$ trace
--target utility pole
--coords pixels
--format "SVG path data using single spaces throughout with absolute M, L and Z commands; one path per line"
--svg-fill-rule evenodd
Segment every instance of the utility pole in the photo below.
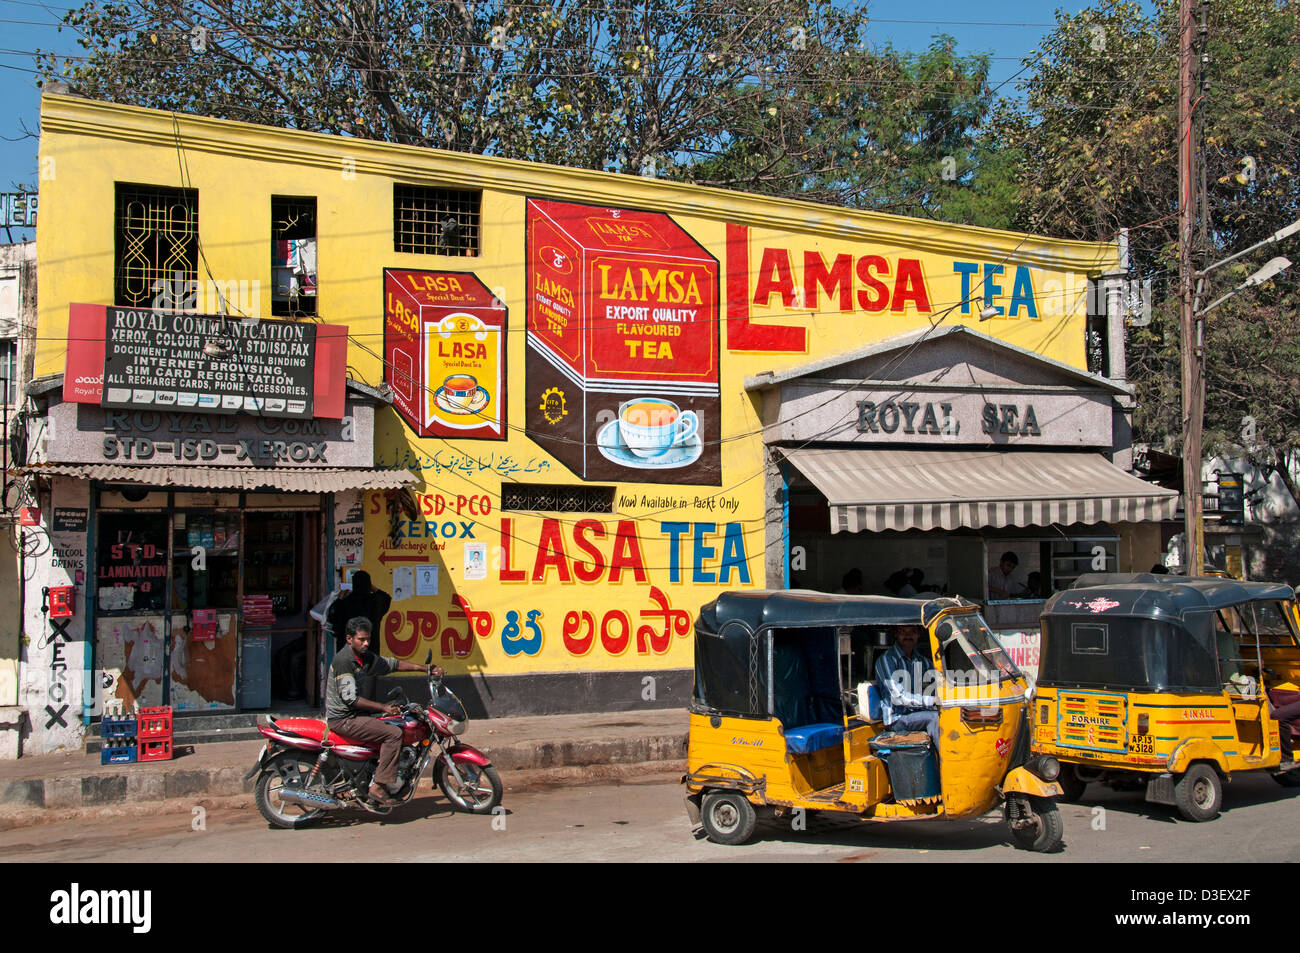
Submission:
M 1200 575 L 1204 569 L 1202 470 L 1202 438 L 1204 406 L 1203 342 L 1197 339 L 1193 299 L 1193 280 L 1192 249 L 1197 218 L 1195 187 L 1199 179 L 1197 164 L 1200 157 L 1200 141 L 1196 134 L 1193 38 L 1194 25 L 1192 0 L 1179 0 L 1179 272 L 1181 383 L 1183 430 L 1183 484 L 1185 519 L 1185 568 L 1188 575 Z

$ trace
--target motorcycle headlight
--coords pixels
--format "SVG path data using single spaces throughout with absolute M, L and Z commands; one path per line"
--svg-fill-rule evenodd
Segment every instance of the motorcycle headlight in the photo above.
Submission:
M 449 726 L 450 729 L 454 734 L 459 735 L 463 733 L 467 727 L 467 720 L 450 719 Z

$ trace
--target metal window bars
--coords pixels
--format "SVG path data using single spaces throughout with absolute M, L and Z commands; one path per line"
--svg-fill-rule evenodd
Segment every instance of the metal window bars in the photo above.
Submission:
M 478 256 L 479 249 L 481 192 L 476 191 L 394 184 L 394 251 L 399 252 L 454 256 Z

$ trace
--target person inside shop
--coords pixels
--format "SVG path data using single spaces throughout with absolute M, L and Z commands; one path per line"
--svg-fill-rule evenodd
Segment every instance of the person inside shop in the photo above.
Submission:
M 989 600 L 1002 600 L 1009 599 L 1023 591 L 1024 586 L 1012 576 L 1019 562 L 1018 557 L 1014 552 L 1008 551 L 1003 553 L 997 566 L 989 570 L 988 577 L 988 584 Z
M 425 671 L 435 675 L 445 674 L 439 666 L 426 667 L 414 663 L 383 657 L 370 650 L 372 628 L 370 620 L 362 615 L 348 619 L 345 628 L 346 646 L 336 654 L 331 664 L 326 696 L 326 720 L 329 730 L 351 739 L 380 746 L 378 762 L 369 794 L 372 801 L 380 806 L 391 806 L 397 803 L 390 795 L 398 790 L 397 764 L 403 733 L 401 727 L 378 720 L 368 714 L 396 715 L 401 713 L 400 706 L 372 701 L 363 694 L 374 694 L 375 679 L 379 676 L 404 671 Z
M 910 585 L 915 591 L 916 597 L 923 598 L 942 595 L 943 591 L 940 586 L 926 581 L 924 571 L 918 568 L 911 570 L 908 580 Z
M 843 576 L 841 582 L 841 587 L 835 590 L 835 594 L 862 594 L 863 573 L 859 568 L 855 567 L 847 571 Z
M 350 619 L 359 616 L 369 619 L 372 634 L 382 632 L 382 622 L 391 605 L 391 596 L 383 590 L 373 586 L 369 573 L 361 569 L 352 576 L 352 590 L 336 600 L 330 607 L 327 617 L 327 621 L 335 635 L 337 652 L 344 648 L 345 636 L 344 627 Z
M 926 585 L 924 571 L 918 568 L 905 568 L 902 572 L 906 578 L 896 594 L 904 598 L 918 598 L 924 593 L 934 592 L 933 588 Z
M 895 633 L 895 644 L 877 660 L 875 667 L 876 680 L 881 694 L 881 715 L 886 726 L 896 731 L 925 731 L 937 753 L 938 747 L 938 702 L 933 665 L 927 653 L 916 651 L 917 642 L 926 635 L 924 627 L 912 625 L 899 627 Z
M 908 576 L 906 570 L 898 570 L 888 576 L 882 585 L 891 596 L 902 597 L 904 588 L 908 585 Z

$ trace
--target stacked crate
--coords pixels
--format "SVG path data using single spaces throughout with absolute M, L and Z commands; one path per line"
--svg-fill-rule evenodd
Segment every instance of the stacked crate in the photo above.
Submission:
M 138 762 L 170 760 L 172 756 L 173 727 L 171 706 L 139 708 L 137 713 L 138 727 Z
M 134 717 L 110 717 L 106 715 L 101 719 L 101 764 L 133 763 L 137 761 L 137 748 L 138 720 Z

